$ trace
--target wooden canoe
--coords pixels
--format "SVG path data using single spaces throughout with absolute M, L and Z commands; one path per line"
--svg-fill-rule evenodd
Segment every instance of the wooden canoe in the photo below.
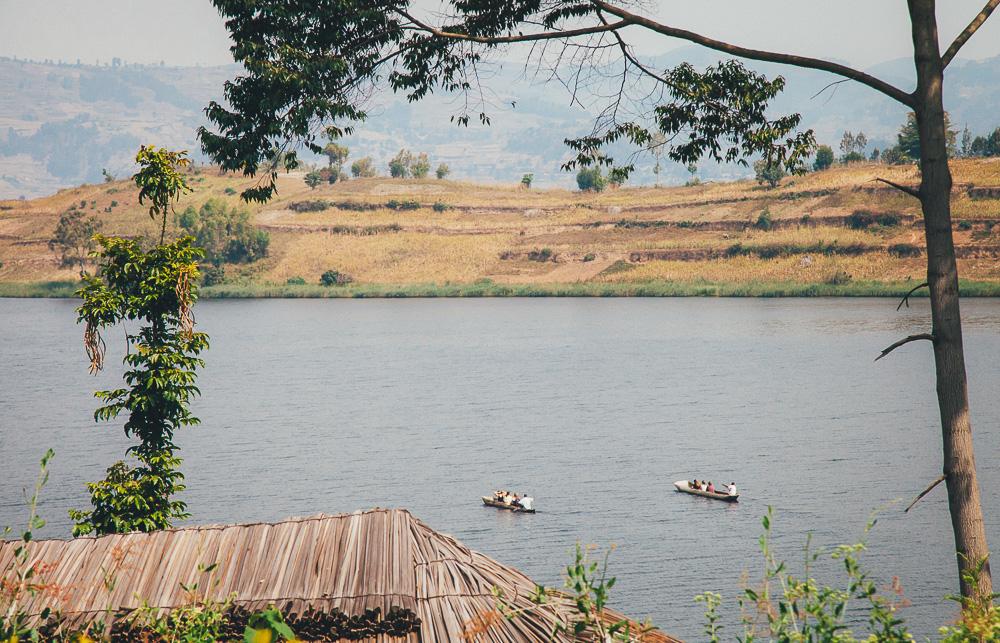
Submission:
M 737 502 L 740 494 L 730 495 L 728 493 L 710 492 L 703 489 L 694 489 L 689 486 L 689 481 L 685 480 L 675 482 L 674 485 L 677 491 L 728 502 Z
M 522 507 L 497 501 L 490 497 L 484 496 L 482 499 L 484 505 L 508 510 L 514 512 L 535 513 L 535 509 L 526 509 Z

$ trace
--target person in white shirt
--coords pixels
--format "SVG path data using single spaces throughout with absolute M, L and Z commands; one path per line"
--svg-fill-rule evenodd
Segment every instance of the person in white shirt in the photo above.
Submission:
M 738 495 L 737 490 L 737 486 L 736 488 L 735 482 L 731 482 L 728 486 L 726 484 L 727 492 L 730 496 L 734 496 Z
M 533 506 L 533 498 L 526 496 L 522 496 L 519 501 L 520 506 L 527 510 L 532 510 Z

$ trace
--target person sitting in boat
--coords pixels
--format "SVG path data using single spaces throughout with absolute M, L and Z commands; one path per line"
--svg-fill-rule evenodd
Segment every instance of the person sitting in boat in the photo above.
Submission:
M 734 481 L 726 485 L 726 490 L 729 496 L 736 496 L 738 495 L 736 486 Z
M 690 485 L 692 489 L 699 490 L 701 489 L 701 485 L 699 481 L 696 478 Z
M 516 507 L 522 507 L 521 501 L 522 502 L 521 496 L 515 493 L 512 500 L 511 504 Z
M 529 511 L 533 509 L 533 498 L 529 497 L 525 495 L 519 499 L 519 505 L 524 509 Z
M 709 481 L 705 490 L 710 493 L 715 493 L 716 491 L 715 487 L 711 481 Z

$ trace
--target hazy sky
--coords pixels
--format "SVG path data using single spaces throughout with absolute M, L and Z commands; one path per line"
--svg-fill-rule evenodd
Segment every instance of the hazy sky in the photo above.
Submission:
M 171 65 L 212 65 L 230 62 L 228 37 L 220 18 L 209 0 L 0 0 L 0 56 L 92 62 L 119 57 L 131 62 L 155 63 L 162 60 Z M 673 24 L 746 45 L 845 60 L 860 67 L 911 54 L 905 0 L 701 0 L 691 3 L 666 0 L 659 2 L 646 1 L 646 12 Z M 944 0 L 937 5 L 944 48 L 981 8 L 985 0 Z M 977 59 L 1000 55 L 1000 16 L 993 17 L 963 50 L 962 57 Z M 646 54 L 666 51 L 682 44 L 654 35 L 633 40 Z M 439 6 L 436 0 L 418 0 L 419 6 L 431 8 Z

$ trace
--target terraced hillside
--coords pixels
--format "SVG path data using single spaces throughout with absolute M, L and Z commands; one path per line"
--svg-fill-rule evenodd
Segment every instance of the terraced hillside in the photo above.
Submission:
M 278 198 L 265 206 L 250 206 L 254 223 L 270 235 L 269 257 L 255 263 L 225 266 L 225 281 L 207 291 L 219 295 L 508 294 L 892 294 L 921 281 L 925 270 L 924 239 L 917 201 L 875 180 L 879 176 L 905 185 L 918 182 L 915 168 L 857 165 L 786 179 L 774 190 L 747 181 L 672 188 L 620 188 L 599 194 L 470 184 L 435 180 L 359 179 L 309 190 L 299 174 L 283 175 Z M 61 213 L 74 206 L 100 219 L 103 232 L 131 235 L 153 234 L 154 226 L 138 207 L 135 190 L 127 181 L 68 189 L 36 201 L 0 201 L 0 291 L 9 294 L 44 292 L 40 282 L 74 281 L 79 268 L 63 268 L 48 244 Z M 955 161 L 954 222 L 961 274 L 969 294 L 1000 294 L 1000 161 Z M 194 192 L 181 202 L 179 209 L 215 198 L 239 205 L 237 193 L 248 181 L 203 168 L 190 177 Z M 351 285 L 320 287 L 320 276 L 329 269 L 352 277 Z

